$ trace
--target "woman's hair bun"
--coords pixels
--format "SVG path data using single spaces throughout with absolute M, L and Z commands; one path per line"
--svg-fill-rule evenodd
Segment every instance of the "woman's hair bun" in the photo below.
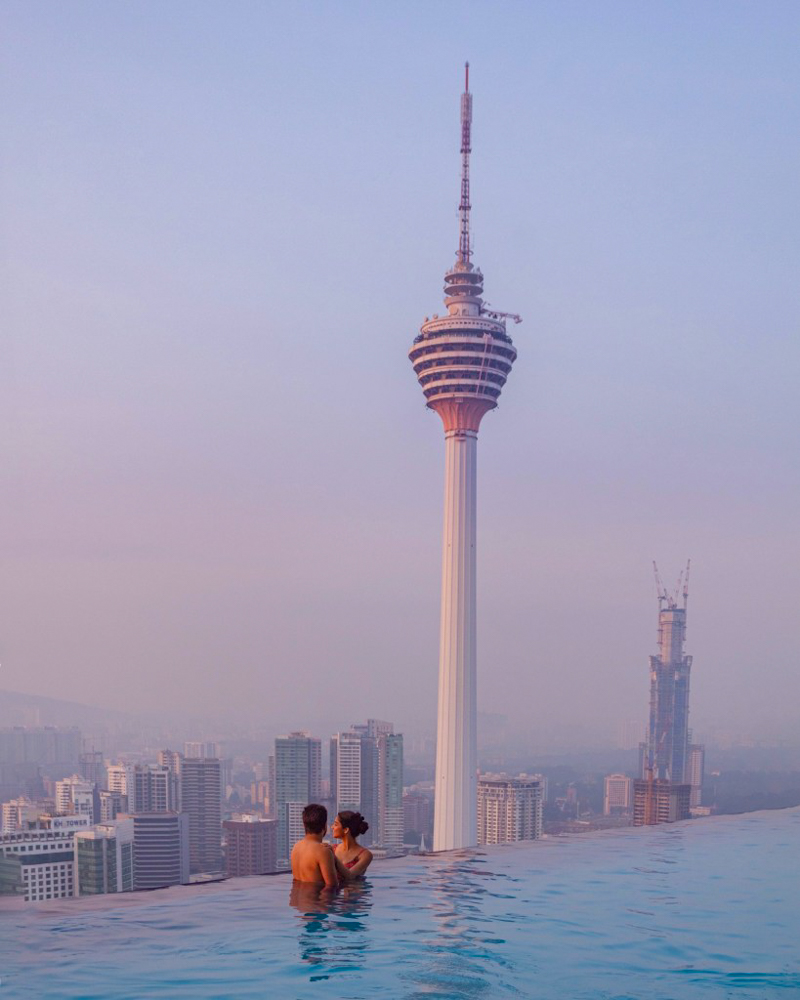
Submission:
M 369 825 L 360 812 L 345 810 L 338 813 L 338 818 L 342 826 L 350 832 L 352 836 L 356 837 L 367 832 Z

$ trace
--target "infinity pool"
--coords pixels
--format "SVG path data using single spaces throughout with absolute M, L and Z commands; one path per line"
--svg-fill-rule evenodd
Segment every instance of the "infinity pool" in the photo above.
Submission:
M 800 991 L 800 809 L 701 820 L 654 828 L 617 830 L 601 834 L 376 863 L 367 882 L 324 902 L 316 891 L 294 892 L 288 876 L 236 879 L 221 884 L 29 906 L 0 905 L 0 998 L 111 1000 L 151 998 L 268 998 L 451 1000 L 510 997 L 543 1000 L 600 1000 L 787 999 Z

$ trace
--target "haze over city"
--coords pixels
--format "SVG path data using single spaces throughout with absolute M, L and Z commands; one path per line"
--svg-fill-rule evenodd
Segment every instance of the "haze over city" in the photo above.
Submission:
M 457 248 L 458 132 L 455 110 L 462 63 L 470 58 L 476 98 L 472 167 L 474 249 L 492 306 L 521 313 L 513 381 L 482 427 L 478 519 L 479 707 L 531 732 L 559 720 L 597 733 L 646 714 L 648 656 L 657 647 L 653 557 L 668 583 L 693 559 L 686 650 L 693 655 L 692 724 L 766 737 L 796 732 L 799 689 L 795 632 L 800 584 L 797 439 L 798 289 L 798 9 L 790 4 L 705 6 L 561 5 L 416 5 L 42 5 L 7 3 L 4 14 L 6 99 L 0 112 L 9 152 L 2 183 L 9 260 L 2 278 L 7 315 L 0 395 L 5 436 L 0 688 L 132 711 L 159 710 L 256 719 L 287 729 L 383 716 L 407 726 L 433 724 L 436 696 L 442 480 L 442 428 L 425 407 L 405 352 L 424 317 L 443 311 L 441 279 Z

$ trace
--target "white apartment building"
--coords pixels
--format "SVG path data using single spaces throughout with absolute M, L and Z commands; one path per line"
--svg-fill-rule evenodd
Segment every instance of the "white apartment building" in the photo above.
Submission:
M 633 786 L 632 779 L 626 775 L 617 773 L 606 776 L 604 780 L 604 815 L 620 815 L 633 811 Z
M 43 810 L 40 805 L 23 796 L 16 799 L 2 803 L 2 822 L 0 826 L 0 833 L 9 833 L 26 828 L 27 824 L 36 820 Z
M 704 744 L 691 744 L 689 748 L 689 756 L 685 782 L 691 786 L 690 799 L 690 808 L 699 808 L 702 804 L 702 790 L 704 777 L 705 749 Z
M 485 845 L 538 839 L 542 837 L 543 822 L 542 788 L 539 779 L 523 777 L 512 778 L 505 775 L 480 775 L 478 781 L 478 844 Z
M 346 731 L 334 735 L 331 739 L 331 783 L 332 793 L 335 789 L 336 812 L 347 810 L 362 811 L 362 738 L 359 733 Z
M 302 814 L 305 807 L 308 803 L 304 802 L 294 802 L 290 801 L 285 803 L 283 807 L 284 819 L 287 835 L 288 852 L 287 857 L 279 860 L 280 864 L 288 866 L 291 850 L 295 843 L 305 836 L 305 830 L 302 818 Z M 333 818 L 329 817 L 329 823 Z
M 41 816 L 31 829 L 0 835 L 0 887 L 5 891 L 22 890 L 26 901 L 35 902 L 72 897 L 75 889 L 74 871 L 75 833 L 91 828 L 91 816 L 84 815 Z
M 353 725 L 350 730 L 335 734 L 331 740 L 331 795 L 336 811 L 351 810 L 361 812 L 371 827 L 362 843 L 379 845 L 389 850 L 402 848 L 404 839 L 403 788 L 403 735 L 393 733 L 393 724 L 381 720 L 369 719 L 366 724 Z
M 121 795 L 128 796 L 131 779 L 132 766 L 125 764 L 109 764 L 106 769 L 106 782 L 108 791 L 120 793 Z
M 94 818 L 94 785 L 79 775 L 74 776 L 57 781 L 55 787 L 55 807 L 57 815 L 83 814 Z

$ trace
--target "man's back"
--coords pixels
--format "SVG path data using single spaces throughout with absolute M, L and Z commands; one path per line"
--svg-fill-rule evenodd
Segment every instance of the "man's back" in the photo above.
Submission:
M 308 835 L 294 845 L 291 855 L 291 863 L 293 878 L 298 881 L 322 884 L 333 887 L 338 884 L 333 853 L 330 847 L 319 840 Z

